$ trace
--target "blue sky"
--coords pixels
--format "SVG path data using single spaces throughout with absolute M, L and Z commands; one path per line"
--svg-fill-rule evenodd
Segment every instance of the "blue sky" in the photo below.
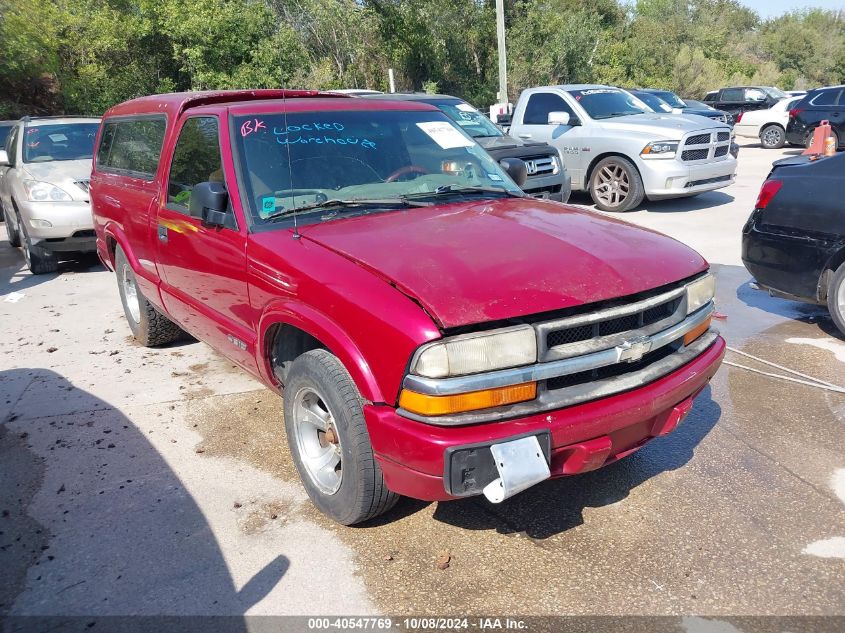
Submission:
M 816 7 L 826 9 L 836 9 L 845 10 L 845 0 L 740 0 L 741 3 L 757 11 L 761 18 L 765 18 L 776 17 L 791 10 Z

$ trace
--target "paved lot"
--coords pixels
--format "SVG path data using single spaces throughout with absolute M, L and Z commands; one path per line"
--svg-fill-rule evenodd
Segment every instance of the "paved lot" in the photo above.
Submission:
M 123 318 L 114 277 L 89 259 L 64 265 L 59 275 L 32 278 L 0 229 L 0 568 L 0 614 L 312 614 L 319 613 L 708 614 L 845 614 L 845 396 L 725 365 L 697 402 L 689 419 L 675 432 L 605 470 L 538 486 L 497 507 L 479 499 L 430 504 L 404 500 L 387 516 L 366 527 L 341 528 L 322 518 L 308 503 L 286 452 L 280 400 L 200 342 L 152 350 L 134 345 Z M 718 309 L 728 316 L 719 325 L 732 347 L 833 383 L 845 384 L 845 344 L 820 309 L 767 297 L 752 289 L 739 257 L 740 231 L 772 160 L 783 154 L 748 145 L 742 149 L 738 182 L 728 189 L 686 200 L 653 203 L 625 218 L 690 243 L 712 262 L 719 279 Z M 731 351 L 729 361 L 767 371 L 772 369 Z M 453 557 L 449 569 L 437 570 L 434 559 L 447 548 Z

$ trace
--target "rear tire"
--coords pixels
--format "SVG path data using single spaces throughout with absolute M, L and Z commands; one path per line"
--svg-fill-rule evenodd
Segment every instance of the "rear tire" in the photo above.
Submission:
M 315 506 L 323 513 L 343 525 L 351 525 L 365 521 L 385 512 L 397 502 L 399 496 L 388 489 L 379 465 L 374 457 L 363 413 L 363 401 L 347 370 L 335 356 L 322 348 L 305 352 L 293 361 L 287 377 L 284 394 L 284 418 L 289 447 L 304 487 Z
M 761 131 L 759 136 L 762 147 L 769 149 L 782 149 L 786 143 L 786 137 L 785 130 L 779 125 L 772 124 L 764 127 Z
M 590 195 L 597 208 L 609 212 L 625 212 L 640 205 L 644 197 L 644 189 L 641 177 L 634 164 L 624 157 L 614 156 L 601 160 L 594 168 L 591 174 L 589 187 Z
M 845 335 L 845 263 L 843 263 L 834 274 L 829 286 L 827 300 L 828 308 L 834 323 L 844 337 Z
M 118 246 L 115 252 L 115 269 L 117 276 L 120 296 L 126 318 L 134 338 L 142 345 L 149 347 L 165 345 L 181 338 L 183 333 L 179 326 L 163 315 L 145 298 L 138 287 L 135 275 L 122 249 Z
M 33 275 L 40 275 L 54 273 L 58 271 L 58 259 L 56 255 L 40 247 L 36 244 L 33 244 L 27 233 L 22 218 L 18 217 L 18 240 L 22 245 L 26 264 Z

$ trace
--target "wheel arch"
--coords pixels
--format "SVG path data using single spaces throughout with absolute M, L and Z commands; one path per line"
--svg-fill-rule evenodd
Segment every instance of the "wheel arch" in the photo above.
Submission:
M 599 162 L 607 158 L 614 157 L 623 158 L 632 164 L 636 170 L 641 180 L 642 180 L 642 174 L 635 159 L 619 151 L 608 151 L 600 154 L 592 159 L 585 172 L 583 186 L 585 191 L 589 191 L 590 183 L 594 169 Z
M 324 349 L 336 356 L 349 373 L 363 398 L 370 402 L 383 402 L 384 398 L 371 368 L 353 339 L 336 323 L 328 316 L 304 304 L 294 301 L 286 300 L 275 303 L 264 311 L 259 321 L 259 339 L 256 346 L 258 369 L 267 383 L 282 387 L 290 364 L 298 355 L 312 349 Z
M 845 244 L 841 244 L 838 249 L 828 260 L 823 268 L 818 282 L 817 295 L 819 301 L 827 301 L 829 287 L 834 274 L 845 262 Z

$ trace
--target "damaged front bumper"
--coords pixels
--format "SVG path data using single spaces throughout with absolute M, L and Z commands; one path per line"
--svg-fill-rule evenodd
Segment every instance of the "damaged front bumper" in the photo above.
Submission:
M 388 405 L 369 405 L 364 408 L 374 452 L 389 488 L 398 494 L 431 501 L 483 494 L 486 487 L 501 479 L 504 498 L 524 489 L 517 480 L 503 475 L 501 462 L 508 471 L 508 461 L 495 462 L 495 455 L 502 452 L 495 448 L 528 437 L 535 438 L 549 471 L 548 477 L 557 477 L 585 472 L 599 468 L 632 453 L 654 438 L 670 433 L 691 410 L 693 400 L 706 386 L 719 367 L 725 351 L 725 341 L 717 335 L 707 349 L 678 369 L 651 382 L 620 393 L 559 409 L 492 423 L 450 427 L 439 427 L 403 417 Z M 514 473 L 532 485 L 547 478 L 536 462 L 529 473 Z M 487 497 L 494 501 L 500 500 L 493 487 Z

